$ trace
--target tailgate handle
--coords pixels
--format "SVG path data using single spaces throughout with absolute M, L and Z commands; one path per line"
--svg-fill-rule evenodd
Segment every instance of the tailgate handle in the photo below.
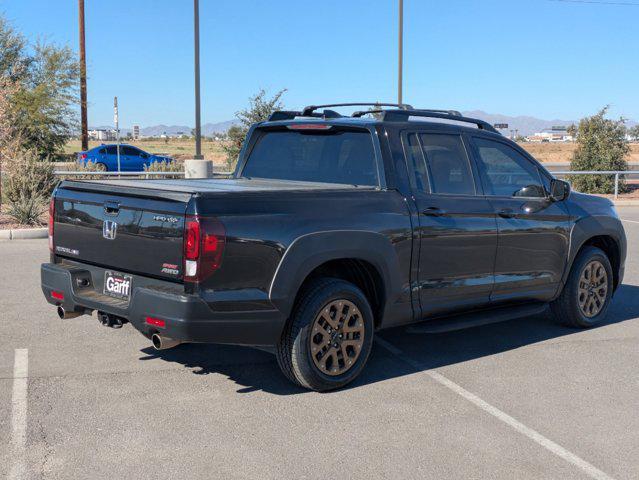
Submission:
M 111 215 L 117 215 L 119 214 L 120 204 L 116 202 L 105 202 L 104 205 L 104 210 L 106 214 Z

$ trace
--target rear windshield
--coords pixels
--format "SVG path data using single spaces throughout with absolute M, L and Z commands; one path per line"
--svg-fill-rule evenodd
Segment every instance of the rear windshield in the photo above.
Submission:
M 327 132 L 273 131 L 263 132 L 251 151 L 241 176 L 262 178 L 372 186 L 378 186 L 377 166 L 370 132 L 358 131 L 332 130 Z

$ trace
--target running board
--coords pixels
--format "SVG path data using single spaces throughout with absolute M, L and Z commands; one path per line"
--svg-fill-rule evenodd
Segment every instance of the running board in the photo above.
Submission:
M 428 333 L 441 333 L 460 330 L 485 325 L 492 324 L 539 314 L 543 313 L 547 308 L 547 304 L 543 303 L 537 303 L 524 305 L 504 307 L 476 312 L 461 314 L 449 317 L 439 318 L 425 321 L 407 328 L 407 333 L 425 334 Z

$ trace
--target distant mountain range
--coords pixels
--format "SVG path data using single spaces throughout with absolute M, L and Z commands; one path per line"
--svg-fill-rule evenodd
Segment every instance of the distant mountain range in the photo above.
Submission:
M 563 126 L 567 127 L 578 122 L 575 120 L 563 120 L 557 119 L 549 120 L 545 120 L 529 116 L 511 116 L 499 114 L 492 114 L 479 110 L 463 111 L 463 115 L 483 120 L 493 125 L 497 123 L 508 124 L 508 129 L 501 132 L 508 136 L 511 130 L 518 130 L 519 135 L 525 136 L 551 129 L 554 126 Z M 182 125 L 167 125 L 161 124 L 156 126 L 141 127 L 140 132 L 142 136 L 159 136 L 165 134 L 169 136 L 176 136 L 181 134 L 190 135 L 193 127 Z M 238 122 L 235 120 L 213 123 L 207 123 L 202 126 L 202 134 L 205 136 L 211 136 L 215 133 L 221 133 L 225 132 L 232 126 Z M 123 128 L 120 133 L 124 136 L 131 132 L 131 128 Z M 637 125 L 637 122 L 628 120 L 626 124 L 629 127 Z M 92 127 L 90 128 L 107 129 L 114 128 L 111 126 L 104 127 Z
M 151 137 L 164 135 L 173 136 L 177 136 L 182 134 L 186 135 L 190 135 L 193 127 L 182 125 L 167 125 L 162 124 L 154 126 L 140 127 L 140 133 L 142 136 Z M 234 120 L 230 120 L 228 121 L 213 123 L 207 123 L 202 125 L 202 134 L 205 136 L 211 136 L 216 133 L 221 133 L 225 132 L 233 125 L 238 122 Z M 132 128 L 121 128 L 120 131 L 122 136 L 126 136 L 132 132 Z M 92 126 L 88 129 L 104 129 L 106 130 L 113 129 L 113 126 Z

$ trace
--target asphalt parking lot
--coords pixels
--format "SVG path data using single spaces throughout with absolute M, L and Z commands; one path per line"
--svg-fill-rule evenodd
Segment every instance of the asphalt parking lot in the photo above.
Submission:
M 1 241 L 0 255 L 0 478 L 56 479 L 229 478 L 376 478 L 631 479 L 639 477 L 639 290 L 639 208 L 619 208 L 630 244 L 625 280 L 613 301 L 607 324 L 584 332 L 556 326 L 548 314 L 450 333 L 422 334 L 403 328 L 381 333 L 365 372 L 354 384 L 339 392 L 319 394 L 295 388 L 285 380 L 271 354 L 246 348 L 208 345 L 185 345 L 155 353 L 147 340 L 129 326 L 117 331 L 100 326 L 94 316 L 61 321 L 42 297 L 39 285 L 39 264 L 48 259 L 47 240 Z

